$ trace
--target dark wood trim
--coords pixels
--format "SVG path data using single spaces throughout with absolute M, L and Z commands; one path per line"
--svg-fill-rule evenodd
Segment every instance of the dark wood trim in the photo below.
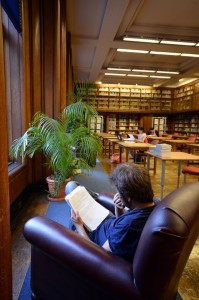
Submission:
M 11 251 L 10 228 L 10 217 L 9 210 L 10 206 L 9 199 L 9 192 L 8 169 L 8 149 L 7 132 L 6 99 L 6 92 L 5 88 L 6 84 L 5 79 L 4 53 L 3 44 L 2 18 L 1 4 L 0 7 L 0 71 L 0 109 L 1 113 L 0 124 L 0 140 L 2 141 L 0 144 L 0 160 L 1 164 L 0 177 L 1 182 L 0 205 L 0 299 L 8 300 L 12 300 L 12 278 L 11 255 Z

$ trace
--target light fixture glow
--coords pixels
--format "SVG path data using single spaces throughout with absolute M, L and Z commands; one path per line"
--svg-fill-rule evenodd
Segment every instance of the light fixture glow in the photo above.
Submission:
M 124 52 L 139 53 L 146 54 L 150 52 L 147 50 L 138 50 L 128 49 L 124 49 L 118 48 L 117 51 L 120 52 Z
M 145 43 L 159 43 L 160 41 L 156 39 L 145 38 L 133 37 L 124 37 L 123 40 L 126 41 L 140 42 Z
M 156 71 L 155 70 L 151 70 L 139 69 L 132 69 L 133 72 L 142 72 L 155 73 Z
M 175 71 L 177 72 L 171 71 L 157 71 L 157 73 L 162 74 L 162 73 L 165 74 L 180 74 L 180 72 Z
M 144 78 L 149 77 L 148 75 L 144 75 L 134 74 L 129 74 L 126 76 L 137 77 L 146 77 Z
M 176 56 L 180 56 L 181 53 L 171 52 L 166 52 L 154 51 L 150 51 L 150 54 L 161 55 L 167 55 Z
M 126 76 L 126 74 L 112 73 L 105 73 L 105 75 L 110 76 Z
M 108 67 L 107 70 L 111 70 L 122 71 L 131 71 L 131 69 L 127 68 L 120 68 Z
M 181 56 L 190 57 L 199 57 L 199 54 L 194 54 L 186 53 L 182 53 Z
M 170 79 L 172 77 L 168 76 L 162 76 L 150 75 L 151 78 L 161 78 Z
M 178 45 L 183 46 L 181 45 L 188 46 L 194 46 L 197 44 L 194 42 L 183 41 L 167 40 L 161 40 L 160 43 L 163 44 Z

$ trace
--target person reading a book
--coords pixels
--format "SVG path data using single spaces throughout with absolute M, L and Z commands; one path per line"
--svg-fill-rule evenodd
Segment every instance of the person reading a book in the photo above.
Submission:
M 155 206 L 153 199 L 153 192 L 149 175 L 145 168 L 132 164 L 125 163 L 117 166 L 110 176 L 110 182 L 114 185 L 118 192 L 114 196 L 113 201 L 115 205 L 115 216 L 110 215 L 93 231 L 89 232 L 85 229 L 83 221 L 80 214 L 71 209 L 71 219 L 75 227 L 77 232 L 85 238 L 93 242 L 107 250 L 114 253 L 119 256 L 120 256 L 129 261 L 133 260 L 134 255 L 141 233 L 148 218 Z M 73 185 L 75 184 L 70 182 L 66 185 Z

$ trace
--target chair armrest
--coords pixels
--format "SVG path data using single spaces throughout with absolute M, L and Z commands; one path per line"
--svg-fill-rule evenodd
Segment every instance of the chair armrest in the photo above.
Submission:
M 113 201 L 114 194 L 113 193 L 103 192 L 105 193 L 100 193 L 97 199 L 98 202 L 114 214 L 115 214 L 115 206 L 113 202 Z
M 72 269 L 77 274 L 81 276 L 96 285 L 100 285 L 105 290 L 112 293 L 118 297 L 123 297 L 123 299 L 128 299 L 132 298 L 132 295 L 137 294 L 133 281 L 132 268 L 132 264 L 131 264 L 119 257 L 105 250 L 92 242 L 85 239 L 76 233 L 53 221 L 44 217 L 35 217 L 26 222 L 24 229 L 24 235 L 28 242 L 30 243 L 38 249 L 47 254 L 49 258 L 54 260 L 66 268 L 66 277 L 67 275 L 67 268 Z

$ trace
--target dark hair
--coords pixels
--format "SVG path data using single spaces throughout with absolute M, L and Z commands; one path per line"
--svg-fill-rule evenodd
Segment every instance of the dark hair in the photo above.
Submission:
M 138 130 L 140 130 L 144 131 L 144 128 L 142 126 L 138 126 Z
M 153 197 L 154 195 L 151 184 L 150 177 L 146 169 L 143 167 L 132 164 L 125 163 L 123 164 L 119 164 L 115 170 L 114 170 L 110 176 L 110 180 L 114 185 L 117 189 L 120 195 L 124 200 L 128 198 L 140 203 L 144 203 L 153 202 Z

